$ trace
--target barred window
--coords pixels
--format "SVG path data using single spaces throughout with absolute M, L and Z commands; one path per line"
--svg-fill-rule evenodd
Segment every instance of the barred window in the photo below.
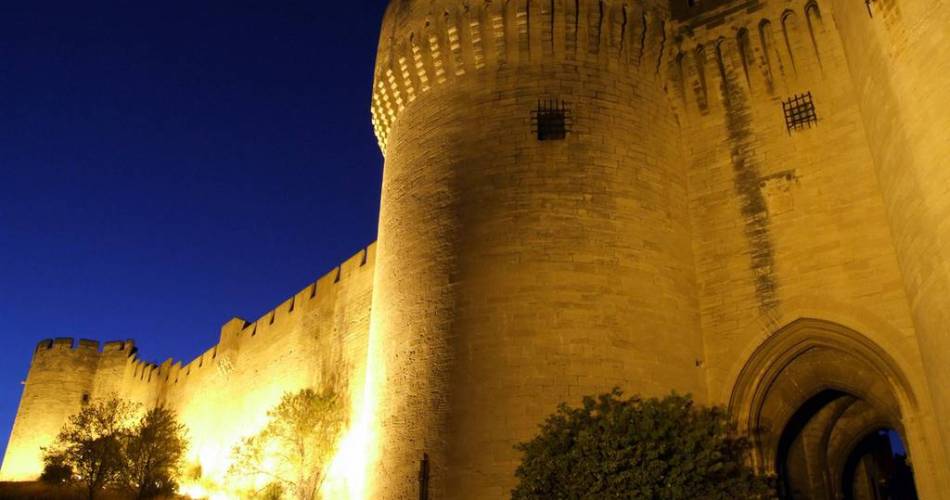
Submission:
M 803 94 L 796 95 L 783 102 L 783 109 L 788 132 L 805 128 L 810 128 L 813 124 L 817 124 L 818 120 L 814 103 L 810 91 Z
M 564 140 L 567 134 L 569 125 L 569 115 L 567 105 L 563 101 L 557 100 L 539 100 L 537 108 L 533 113 L 532 120 L 533 127 L 539 141 L 560 140 Z

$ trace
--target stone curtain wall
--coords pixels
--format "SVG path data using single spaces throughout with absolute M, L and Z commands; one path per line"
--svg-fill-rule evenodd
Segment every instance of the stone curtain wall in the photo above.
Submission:
M 241 320 L 233 320 L 222 329 L 221 341 L 215 348 L 191 363 L 170 372 L 158 397 L 177 411 L 192 434 L 192 452 L 200 459 L 204 473 L 221 478 L 229 464 L 227 457 L 240 438 L 251 434 L 265 424 L 267 411 L 275 405 L 285 393 L 307 388 L 331 388 L 349 398 L 359 394 L 362 388 L 374 263 L 374 247 L 369 247 L 252 324 L 246 324 Z
M 242 437 L 252 434 L 264 424 L 266 413 L 286 392 L 311 387 L 319 389 L 330 387 L 350 398 L 362 390 L 374 266 L 375 246 L 370 246 L 254 323 L 234 318 L 222 328 L 220 343 L 186 365 L 169 360 L 159 365 L 144 362 L 138 357 L 131 342 L 105 344 L 101 353 L 97 342 L 81 341 L 75 348 L 71 339 L 45 341 L 37 347 L 0 475 L 6 480 L 31 480 L 38 477 L 42 469 L 42 447 L 51 443 L 69 415 L 81 410 L 84 394 L 92 399 L 116 394 L 147 406 L 165 405 L 175 410 L 187 428 L 191 445 L 188 455 L 190 464 L 201 464 L 203 475 L 220 481 L 229 466 L 229 453 Z

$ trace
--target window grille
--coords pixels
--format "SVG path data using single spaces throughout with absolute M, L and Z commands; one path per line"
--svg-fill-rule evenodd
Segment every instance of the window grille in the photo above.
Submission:
M 783 108 L 787 129 L 790 135 L 793 130 L 809 128 L 818 121 L 814 104 L 810 91 L 803 94 L 796 95 L 783 102 Z
M 532 120 L 532 124 L 537 135 L 538 141 L 560 140 L 564 140 L 566 137 L 570 120 L 569 113 L 565 102 L 558 100 L 539 100 L 537 108 L 533 113 Z

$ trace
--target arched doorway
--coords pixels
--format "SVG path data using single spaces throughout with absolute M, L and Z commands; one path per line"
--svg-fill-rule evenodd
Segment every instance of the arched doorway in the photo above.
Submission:
M 844 468 L 842 477 L 838 478 L 841 482 L 841 497 L 847 500 L 868 498 L 873 499 L 917 500 L 917 494 L 914 482 L 912 468 L 908 461 L 904 445 L 897 432 L 892 429 L 880 429 L 870 433 L 861 440 L 850 454 Z
M 789 325 L 772 335 L 753 355 L 740 374 L 732 397 L 731 408 L 742 430 L 750 435 L 754 444 L 754 457 L 757 467 L 776 476 L 780 498 L 819 500 L 853 499 L 858 500 L 917 499 L 905 447 L 902 409 L 915 404 L 907 382 L 891 358 L 867 338 L 840 325 L 817 320 L 803 319 Z

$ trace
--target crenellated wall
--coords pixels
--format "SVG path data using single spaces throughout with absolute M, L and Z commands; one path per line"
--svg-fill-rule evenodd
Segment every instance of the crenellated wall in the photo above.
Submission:
M 359 393 L 362 387 L 375 252 L 373 244 L 253 323 L 235 317 L 223 326 L 219 343 L 186 365 L 169 359 L 158 365 L 141 360 L 132 341 L 105 343 L 100 351 L 98 342 L 82 340 L 76 346 L 71 339 L 45 340 L 38 345 L 25 384 L 23 397 L 0 474 L 6 480 L 34 480 L 42 470 L 42 447 L 50 444 L 69 416 L 79 411 L 85 401 L 114 394 L 149 407 L 163 405 L 175 410 L 187 428 L 191 445 L 188 456 L 189 463 L 199 463 L 206 477 L 221 480 L 229 464 L 229 456 L 234 445 L 263 425 L 266 413 L 284 393 L 308 387 L 333 389 L 347 396 Z

